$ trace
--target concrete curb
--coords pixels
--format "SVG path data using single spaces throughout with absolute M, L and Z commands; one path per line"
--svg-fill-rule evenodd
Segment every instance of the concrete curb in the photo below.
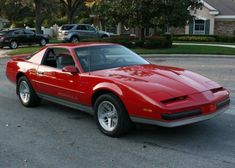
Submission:
M 1 54 L 0 56 L 0 60 L 2 58 L 10 58 L 12 56 L 5 54 Z
M 7 55 L 7 53 L 11 51 L 7 50 L 1 50 L 0 48 L 0 58 L 10 57 Z
M 180 43 L 174 42 L 173 45 L 186 45 L 187 47 L 187 45 L 202 46 L 207 46 L 220 47 L 231 48 L 235 48 L 235 45 L 229 44 L 214 44 L 200 43 L 182 43 L 178 42 Z

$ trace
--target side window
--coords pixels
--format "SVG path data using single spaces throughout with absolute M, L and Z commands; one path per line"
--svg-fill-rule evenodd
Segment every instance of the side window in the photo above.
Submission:
M 91 26 L 87 26 L 87 28 L 89 31 L 96 32 L 96 29 L 95 28 Z
M 56 68 L 61 69 L 66 66 L 72 65 L 75 66 L 75 63 L 69 51 L 65 49 L 59 48 L 49 48 L 46 52 L 46 53 L 43 60 L 42 64 L 45 65 Z
M 29 30 L 24 30 L 25 35 L 26 34 L 33 35 L 35 33 L 33 31 Z
M 18 31 L 14 31 L 13 34 L 14 35 L 22 35 L 23 33 L 23 31 L 21 30 L 16 30 Z
M 77 28 L 77 30 L 87 30 L 87 27 L 84 25 L 78 25 Z

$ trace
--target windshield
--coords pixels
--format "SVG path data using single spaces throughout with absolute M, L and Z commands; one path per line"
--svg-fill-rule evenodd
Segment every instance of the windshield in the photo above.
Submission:
M 61 27 L 61 30 L 70 30 L 75 26 L 73 25 L 65 25 Z
M 117 45 L 99 45 L 101 46 L 83 47 L 77 48 L 76 47 L 75 52 L 84 71 L 86 72 L 100 70 L 113 68 L 127 66 L 136 65 L 149 64 L 147 61 L 130 50 L 125 47 Z

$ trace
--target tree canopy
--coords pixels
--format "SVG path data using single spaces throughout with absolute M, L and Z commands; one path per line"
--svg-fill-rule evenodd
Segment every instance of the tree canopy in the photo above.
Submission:
M 143 29 L 147 27 L 154 27 L 173 26 L 177 27 L 184 26 L 187 21 L 191 19 L 190 13 L 188 9 L 191 7 L 192 9 L 200 7 L 201 0 L 129 0 L 49 0 L 0 0 L 0 16 L 6 17 L 8 19 L 13 23 L 21 22 L 27 24 L 34 24 L 39 33 L 41 25 L 52 22 L 50 20 L 58 21 L 62 18 L 66 18 L 65 22 L 69 23 L 73 23 L 77 22 L 77 16 L 85 17 L 89 18 L 91 14 L 99 16 L 100 20 L 104 19 L 111 24 L 116 25 L 120 22 L 128 26 L 133 27 L 139 27 L 143 35 Z
M 171 0 L 114 0 L 102 0 L 99 4 L 95 6 L 95 10 L 96 14 L 103 18 L 108 18 L 108 20 L 113 22 L 117 24 L 118 22 L 122 22 L 126 25 L 134 27 L 139 27 L 141 31 L 140 34 L 143 38 L 143 31 L 145 27 L 151 27 L 160 26 L 160 27 L 165 25 L 179 27 L 185 26 L 187 21 L 190 20 L 192 16 L 190 15 L 189 8 L 193 8 L 192 9 L 200 7 L 202 1 L 196 0 L 177 0 L 179 1 Z

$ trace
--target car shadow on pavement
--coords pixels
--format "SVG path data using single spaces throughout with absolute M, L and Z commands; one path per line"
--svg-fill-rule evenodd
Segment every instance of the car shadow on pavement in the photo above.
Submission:
M 182 140 L 181 142 L 185 142 L 186 139 L 213 139 L 213 138 L 217 139 L 216 136 L 221 136 L 226 137 L 226 134 L 230 132 L 224 132 L 226 125 L 222 125 L 220 124 L 220 120 L 227 120 L 226 116 L 219 116 L 211 120 L 197 123 L 190 125 L 172 128 L 166 128 L 158 126 L 142 124 L 136 124 L 136 126 L 132 131 L 120 138 L 129 139 L 135 138 L 134 139 L 138 138 L 142 139 L 144 137 L 148 139 L 152 139 L 152 140 L 156 139 L 160 140 L 161 139 L 165 141 L 167 139 L 171 141 Z M 68 119 L 77 120 L 86 119 L 91 120 L 90 123 L 94 122 L 94 124 L 95 124 L 93 116 L 84 112 L 74 109 L 61 105 L 51 102 L 44 100 L 43 99 L 42 106 L 44 106 L 52 112 L 58 113 Z M 227 123 L 227 121 L 223 121 L 223 123 Z
M 66 118 L 71 119 L 78 120 L 86 118 L 92 118 L 92 116 L 84 112 L 68 107 L 52 102 L 45 100 L 43 100 L 41 104 L 41 106 L 47 106 L 45 107 L 51 111 L 49 112 L 55 112 L 65 116 Z

